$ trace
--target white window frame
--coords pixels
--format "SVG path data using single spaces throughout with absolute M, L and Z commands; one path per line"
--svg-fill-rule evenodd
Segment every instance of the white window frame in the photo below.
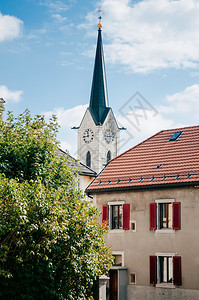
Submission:
M 175 203 L 175 199 L 158 199 L 156 200 L 155 201 L 156 205 L 157 219 L 157 227 L 156 232 L 159 233 L 175 233 L 175 230 L 173 230 L 173 208 L 171 211 L 171 224 L 172 228 L 160 228 L 160 204 L 169 203 L 173 204 L 174 201 Z
M 136 272 L 130 272 L 129 283 L 131 285 L 136 285 L 137 283 L 137 276 Z M 135 276 L 135 282 L 131 282 L 131 275 L 134 274 Z
M 160 266 L 159 257 L 172 257 L 172 264 L 173 262 L 173 257 L 177 255 L 177 253 L 160 253 L 159 252 L 155 253 L 155 254 L 157 258 L 157 282 L 156 287 L 165 288 L 175 288 L 175 286 L 172 281 L 172 283 L 167 283 L 161 282 L 160 284 Z M 173 266 L 172 268 L 172 278 L 173 280 Z
M 130 231 L 134 233 L 136 232 L 136 220 L 130 220 Z M 132 226 L 131 226 L 134 222 L 135 226 L 135 229 L 131 229 Z
M 124 206 L 122 205 L 126 203 L 123 201 L 115 201 L 113 202 L 108 202 L 109 210 L 109 233 L 114 233 L 118 232 L 120 233 L 125 231 L 122 229 L 114 229 L 110 228 L 112 227 L 112 206 L 119 205 L 120 205 Z M 123 218 L 123 215 L 122 216 Z

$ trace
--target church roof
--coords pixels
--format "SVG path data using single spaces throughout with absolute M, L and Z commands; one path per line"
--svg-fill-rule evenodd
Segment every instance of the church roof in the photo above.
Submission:
M 68 158 L 69 166 L 77 168 L 78 170 L 79 175 L 92 177 L 96 177 L 97 175 L 97 173 L 89 167 L 80 162 L 67 153 L 61 149 L 57 149 L 57 155 L 68 155 Z
M 89 109 L 96 125 L 103 124 L 104 121 L 110 109 L 108 105 L 107 85 L 106 82 L 105 66 L 104 59 L 103 49 L 101 33 L 101 28 L 99 28 L 98 32 L 98 36 L 96 52 L 95 60 L 93 77 L 92 84 L 90 100 Z
M 99 192 L 115 190 L 125 190 L 151 188 L 161 188 L 180 186 L 199 185 L 199 126 L 192 126 L 178 129 L 163 130 L 146 140 L 110 161 L 107 165 L 87 189 L 87 192 Z

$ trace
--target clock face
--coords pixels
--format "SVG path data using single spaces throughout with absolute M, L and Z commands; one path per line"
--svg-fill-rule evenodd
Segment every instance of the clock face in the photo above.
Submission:
M 83 139 L 85 143 L 89 143 L 92 142 L 93 138 L 94 138 L 94 134 L 92 130 L 90 129 L 86 129 L 83 134 Z
M 115 134 L 111 129 L 107 129 L 104 134 L 104 139 L 108 144 L 114 141 L 115 135 Z

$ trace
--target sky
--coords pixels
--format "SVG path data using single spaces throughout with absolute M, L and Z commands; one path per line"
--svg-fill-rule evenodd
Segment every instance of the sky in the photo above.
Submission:
M 0 96 L 6 100 L 5 109 L 13 111 L 16 116 L 28 108 L 33 116 L 37 114 L 45 115 L 47 120 L 53 114 L 57 115 L 60 126 L 58 137 L 62 150 L 68 150 L 70 154 L 76 157 L 77 142 L 77 132 L 70 127 L 80 125 L 81 120 L 89 104 L 97 36 L 98 10 L 102 10 L 102 35 L 104 51 L 109 104 L 113 111 L 120 127 L 124 127 L 128 129 L 121 132 L 121 142 L 120 149 L 121 153 L 126 150 L 161 130 L 199 124 L 199 0 L 102 0 L 98 1 L 90 0 L 0 0 Z

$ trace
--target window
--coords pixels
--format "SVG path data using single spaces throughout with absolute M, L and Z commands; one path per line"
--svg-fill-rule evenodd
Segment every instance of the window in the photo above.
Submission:
M 113 268 L 114 267 L 123 267 L 124 265 L 124 251 L 113 251 L 112 256 L 113 254 L 114 260 Z
M 118 255 L 116 254 L 114 255 L 113 253 L 114 261 L 113 267 L 114 266 L 122 266 L 122 255 Z
M 112 205 L 112 221 L 111 228 L 114 229 L 122 229 L 122 205 Z
M 168 283 L 172 283 L 173 271 L 172 260 L 172 256 L 160 256 L 158 257 L 159 267 L 159 283 L 163 283 L 161 282 Z
M 176 132 L 170 137 L 169 142 L 174 141 L 175 141 L 181 136 L 182 132 Z
M 152 284 L 156 284 L 156 287 L 172 287 L 175 285 L 181 285 L 181 257 L 177 255 L 176 257 L 174 253 L 156 253 L 156 255 L 154 256 L 150 256 L 150 283 Z
M 130 222 L 130 227 L 131 231 L 136 232 L 136 221 L 134 220 Z
M 172 228 L 172 204 L 170 203 L 160 203 L 159 206 L 159 227 L 160 229 L 165 228 L 173 229 Z
M 136 284 L 136 274 L 135 273 L 131 273 L 130 276 L 130 284 Z
M 157 230 L 160 232 L 166 232 L 174 230 L 178 230 L 181 229 L 180 214 L 180 202 L 174 202 L 174 199 L 162 199 L 160 200 L 156 200 L 155 203 L 150 203 L 150 230 Z
M 86 166 L 91 167 L 91 155 L 89 150 L 86 155 Z
M 111 154 L 110 149 L 107 153 L 107 164 L 111 159 Z
M 124 204 L 124 202 L 119 201 L 117 202 L 109 202 L 108 205 L 103 205 L 102 208 L 102 222 L 108 222 L 110 231 L 111 230 L 129 230 L 129 223 L 130 209 L 130 205 L 128 204 Z

